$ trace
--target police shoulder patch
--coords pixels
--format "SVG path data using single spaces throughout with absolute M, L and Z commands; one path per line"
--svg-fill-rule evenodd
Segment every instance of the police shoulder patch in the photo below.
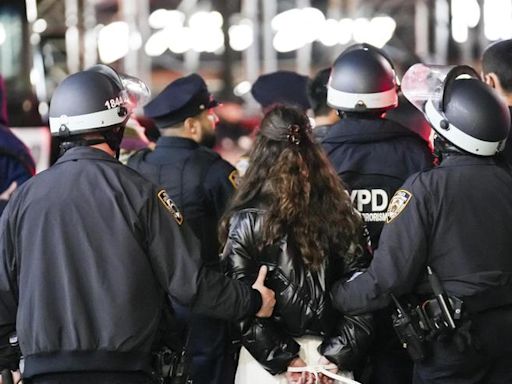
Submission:
M 240 180 L 240 176 L 238 170 L 233 170 L 228 176 L 228 178 L 231 183 L 235 189 L 237 189 L 239 185 Z
M 179 210 L 176 204 L 170 199 L 165 190 L 160 190 L 157 195 L 159 200 L 163 205 L 172 215 L 176 222 L 180 225 L 184 222 L 184 218 L 182 214 Z
M 396 191 L 389 204 L 387 214 L 387 218 L 386 222 L 389 223 L 393 220 L 403 211 L 413 195 L 408 191 L 403 189 L 399 189 L 401 190 Z

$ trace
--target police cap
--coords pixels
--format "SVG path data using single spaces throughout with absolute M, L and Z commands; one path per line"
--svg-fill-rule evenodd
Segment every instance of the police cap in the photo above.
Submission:
M 282 104 L 295 106 L 305 110 L 309 109 L 310 105 L 307 94 L 307 86 L 310 78 L 291 71 L 277 71 L 272 73 L 260 75 L 251 88 L 251 93 L 254 98 L 264 109 L 274 104 Z
M 214 100 L 208 90 L 205 82 L 202 77 L 196 74 L 192 74 L 188 76 L 180 78 L 172 82 L 158 95 L 149 103 L 144 108 L 144 114 L 149 118 L 153 119 L 158 128 L 164 128 L 173 126 L 185 121 L 188 117 L 192 117 L 197 115 L 204 111 L 217 106 L 218 102 Z

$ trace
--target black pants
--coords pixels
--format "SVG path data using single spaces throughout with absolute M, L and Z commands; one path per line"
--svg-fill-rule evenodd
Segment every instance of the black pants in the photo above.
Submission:
M 512 383 L 512 307 L 505 307 L 477 314 L 472 316 L 470 325 L 471 345 L 462 350 L 454 341 L 438 341 L 431 343 L 432 355 L 423 362 L 415 364 L 413 384 L 499 384 Z
M 195 314 L 191 314 L 187 308 L 177 303 L 173 303 L 173 307 L 175 311 L 177 319 L 187 323 L 190 328 L 189 340 L 187 348 L 190 354 L 191 358 L 190 376 L 194 384 L 228 384 L 233 382 L 236 368 L 232 356 L 228 353 L 227 346 L 227 322 Z
M 355 372 L 356 379 L 364 384 L 411 384 L 412 380 L 413 364 L 407 352 L 402 346 L 392 326 L 391 315 L 392 307 L 388 307 L 374 313 L 376 327 L 375 332 L 375 339 L 369 351 L 368 362 L 361 372 Z

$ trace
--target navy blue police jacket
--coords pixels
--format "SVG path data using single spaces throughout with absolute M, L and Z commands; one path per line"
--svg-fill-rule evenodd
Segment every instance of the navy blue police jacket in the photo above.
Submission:
M 201 241 L 203 260 L 211 266 L 218 266 L 219 260 L 220 246 L 217 236 L 217 227 L 227 202 L 233 195 L 238 178 L 238 173 L 234 167 L 213 151 L 188 138 L 176 137 L 160 137 L 154 150 L 142 150 L 132 156 L 128 161 L 128 166 L 134 169 L 154 183 L 163 187 L 182 212 L 192 230 Z
M 438 276 L 447 294 L 461 298 L 470 310 L 473 302 L 473 310 L 477 311 L 512 303 L 512 269 L 510 225 L 512 214 L 512 174 L 508 168 L 494 158 L 486 158 L 460 154 L 448 156 L 438 167 L 411 176 L 397 192 L 390 203 L 388 223 L 384 225 L 379 246 L 367 271 L 347 283 L 337 282 L 332 289 L 333 303 L 337 308 L 349 313 L 362 313 L 384 307 L 389 302 L 390 292 L 398 297 L 411 293 L 424 297 L 433 295 L 427 279 L 426 266 L 430 266 Z
M 26 146 L 11 132 L 9 128 L 3 125 L 0 118 L 0 194 L 10 186 L 12 182 L 16 182 L 19 186 L 35 174 L 35 163 Z M 0 201 L 0 215 L 1 215 L 8 201 Z
M 150 354 L 167 296 L 185 305 L 191 305 L 194 312 L 221 319 L 238 319 L 255 314 L 261 304 L 259 293 L 251 288 L 202 266 L 199 242 L 183 220 L 181 213 L 162 188 L 156 186 L 103 151 L 89 147 L 76 147 L 69 150 L 51 167 L 25 182 L 8 204 L 0 220 L 0 370 L 7 366 L 1 355 L 8 345 L 8 335 L 16 330 L 25 363 L 24 377 L 53 372 L 92 371 L 150 371 Z
M 351 198 L 356 209 L 361 212 L 369 230 L 373 248 L 377 248 L 381 230 L 387 216 L 386 212 L 390 200 L 394 193 L 410 175 L 421 170 L 433 168 L 433 155 L 426 142 L 418 135 L 397 123 L 383 118 L 363 118 L 345 117 L 331 127 L 321 143 L 336 171 L 351 193 Z

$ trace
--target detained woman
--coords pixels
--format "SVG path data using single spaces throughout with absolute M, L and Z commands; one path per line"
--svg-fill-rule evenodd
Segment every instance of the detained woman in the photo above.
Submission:
M 333 309 L 329 295 L 330 286 L 338 279 L 349 278 L 356 271 L 365 267 L 370 261 L 369 245 L 362 221 L 352 206 L 347 192 L 320 147 L 312 138 L 309 118 L 301 111 L 292 107 L 276 106 L 267 113 L 261 123 L 259 133 L 250 155 L 249 167 L 221 222 L 219 234 L 223 248 L 222 260 L 227 276 L 252 284 L 261 265 L 266 265 L 269 270 L 265 284 L 276 292 L 276 305 L 271 319 L 253 318 L 237 325 L 237 334 L 241 347 L 235 384 L 313 383 L 354 382 L 347 378 L 365 356 L 366 349 L 371 340 L 372 332 L 371 317 L 347 317 Z

